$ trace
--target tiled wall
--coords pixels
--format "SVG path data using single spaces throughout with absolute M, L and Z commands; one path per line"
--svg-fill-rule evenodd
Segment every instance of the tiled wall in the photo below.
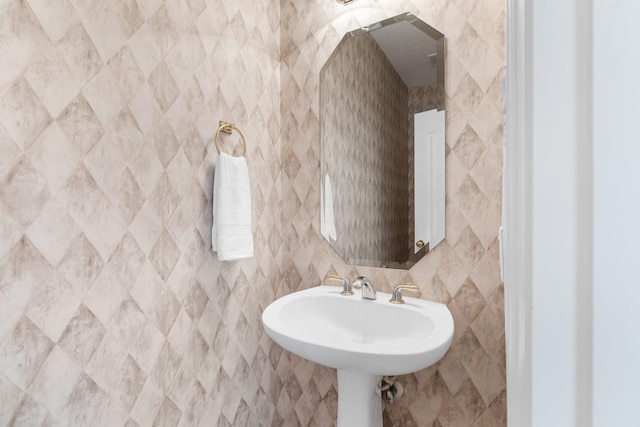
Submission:
M 337 253 L 359 265 L 380 265 L 393 261 L 399 262 L 407 259 L 406 243 L 409 239 L 406 228 L 408 195 L 407 186 L 407 146 L 408 89 L 373 37 L 368 32 L 358 36 L 345 38 L 327 62 L 320 77 L 320 116 L 324 119 L 321 134 L 324 156 L 323 173 L 330 176 L 333 213 L 335 220 L 336 237 L 332 244 Z M 367 166 L 354 168 L 355 164 Z
M 270 425 L 280 386 L 269 359 L 271 346 L 259 327 L 262 308 L 272 299 L 280 278 L 280 108 L 279 3 L 271 1 L 173 0 L 6 0 L 0 6 L 0 425 L 111 426 L 160 425 L 247 426 Z M 234 121 L 246 136 L 253 195 L 253 212 L 256 258 L 221 264 L 210 251 L 212 168 L 217 156 L 212 139 L 220 119 Z M 236 135 L 223 137 L 230 150 L 238 142 Z
M 368 276 L 379 290 L 390 291 L 396 283 L 416 283 L 422 290 L 425 298 L 447 303 L 454 316 L 456 331 L 451 349 L 439 364 L 414 374 L 401 377 L 406 395 L 385 410 L 385 426 L 499 426 L 506 425 L 503 287 L 499 274 L 497 233 L 501 216 L 502 125 L 500 79 L 504 72 L 504 38 L 505 2 L 501 0 L 404 0 L 393 1 L 359 0 L 344 8 L 333 1 L 282 1 L 282 99 L 284 218 L 292 218 L 283 222 L 289 257 L 284 259 L 285 282 L 281 293 L 314 286 L 324 281 L 328 274 L 336 273 L 353 277 L 360 274 Z M 319 125 L 318 72 L 345 32 L 407 11 L 413 13 L 446 35 L 447 175 L 446 239 L 409 271 L 387 270 L 344 265 L 319 234 Z M 277 371 L 287 387 L 282 393 L 277 411 L 283 425 L 332 425 L 336 407 L 335 373 L 290 356 L 285 363 L 282 359 Z
M 268 340 L 260 325 L 261 310 L 278 295 L 316 285 L 330 273 L 369 275 L 378 289 L 389 290 L 397 281 L 418 283 L 427 298 L 449 303 L 458 327 L 451 351 L 438 366 L 402 378 L 406 395 L 385 413 L 387 426 L 504 425 L 504 344 L 502 287 L 498 274 L 496 230 L 500 222 L 501 126 L 499 78 L 504 64 L 504 4 L 502 0 L 359 1 L 345 8 L 332 1 L 114 0 L 7 0 L 0 4 L 0 374 L 0 425 L 76 425 L 331 426 L 336 416 L 335 372 L 292 356 Z M 446 34 L 448 42 L 447 81 L 447 239 L 409 272 L 345 266 L 319 236 L 319 171 L 318 72 L 345 31 L 406 11 L 411 11 Z M 208 251 L 212 166 L 217 158 L 212 139 L 219 119 L 235 121 L 248 139 L 256 258 L 222 264 Z

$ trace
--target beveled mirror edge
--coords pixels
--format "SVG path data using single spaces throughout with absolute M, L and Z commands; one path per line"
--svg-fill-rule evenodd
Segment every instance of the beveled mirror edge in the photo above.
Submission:
M 444 91 L 445 69 L 446 36 L 410 12 L 405 13 L 353 30 L 346 32 L 343 37 L 334 47 L 334 51 L 343 43 L 347 42 L 347 36 L 355 37 L 395 23 L 408 22 L 425 33 L 436 41 L 437 57 L 437 72 L 435 84 L 441 86 Z M 352 258 L 345 253 L 341 253 L 331 242 L 331 237 L 322 232 L 322 224 L 320 224 L 319 231 L 325 242 L 347 265 L 392 269 L 409 270 L 430 252 L 433 245 L 428 242 L 415 253 L 410 252 L 407 261 L 386 261 Z M 321 87 L 323 79 L 323 71 L 330 65 L 329 60 L 333 54 L 332 52 L 320 69 L 318 78 Z M 320 160 L 320 172 L 319 181 L 322 199 L 324 190 L 323 173 L 322 154 Z M 437 111 L 446 111 L 446 95 L 433 109 Z M 320 97 L 320 112 L 322 109 L 322 97 Z M 321 144 L 320 153 L 324 149 Z M 322 200 L 320 208 L 322 209 Z

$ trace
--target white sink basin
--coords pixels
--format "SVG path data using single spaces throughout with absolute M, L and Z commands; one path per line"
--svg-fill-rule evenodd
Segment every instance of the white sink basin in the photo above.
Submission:
M 356 421 L 344 419 L 346 410 L 353 413 L 354 402 L 343 402 L 343 396 L 348 388 L 350 394 L 366 394 L 375 404 L 373 420 L 359 415 L 354 418 L 362 421 L 363 426 L 381 425 L 381 415 L 378 423 L 376 395 L 379 401 L 379 392 L 371 398 L 370 394 L 382 375 L 399 375 L 417 371 L 436 363 L 450 347 L 454 331 L 454 321 L 446 305 L 404 296 L 405 304 L 399 305 L 389 303 L 390 294 L 378 292 L 376 300 L 363 300 L 357 290 L 354 296 L 344 296 L 340 294 L 342 288 L 330 286 L 318 286 L 282 297 L 270 304 L 263 312 L 262 320 L 266 331 L 273 340 L 287 350 L 309 360 L 338 370 L 339 392 L 338 424 L 353 427 Z M 365 387 L 365 393 L 357 387 Z

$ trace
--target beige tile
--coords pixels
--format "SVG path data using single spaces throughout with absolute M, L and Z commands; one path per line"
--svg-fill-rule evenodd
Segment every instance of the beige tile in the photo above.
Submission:
M 69 143 L 75 150 L 78 156 L 82 157 L 87 154 L 103 135 L 104 130 L 93 110 L 81 93 L 73 100 L 57 118 L 57 122 L 60 128 L 65 134 Z
M 462 427 L 468 425 L 463 412 L 459 406 L 455 399 L 450 399 L 442 409 L 438 415 L 437 421 L 439 422 L 442 427 Z
M 179 408 L 168 397 L 164 399 L 164 400 L 154 421 L 153 425 L 160 427 L 173 427 L 177 426 L 182 414 Z
M 180 194 L 176 190 L 169 179 L 168 175 L 165 173 L 160 178 L 156 186 L 150 195 L 149 199 L 155 212 L 157 212 L 163 224 L 167 224 L 176 209 L 180 203 Z
M 179 250 L 170 235 L 165 231 L 163 231 L 153 247 L 149 255 L 150 260 L 157 270 L 161 277 L 165 280 L 170 276 L 177 262 L 180 255 Z
M 17 78 L 29 64 L 40 56 L 50 43 L 45 32 L 39 23 L 37 18 L 33 13 L 27 2 L 15 0 L 4 1 L 0 9 L 0 32 L 3 42 L 0 48 L 0 54 L 5 59 L 0 76 L 0 92 Z
M 51 41 L 56 42 L 64 35 L 70 26 L 80 21 L 68 0 L 47 1 L 43 0 L 29 0 L 28 2 L 31 8 L 49 37 Z
M 119 20 L 120 18 L 115 7 L 115 3 L 107 3 L 97 2 L 84 13 L 80 13 L 81 19 L 86 29 L 101 57 L 103 62 L 107 62 L 112 55 L 120 49 L 125 42 L 126 38 Z
M 41 406 L 29 395 L 25 395 L 22 400 L 20 405 L 15 412 L 9 424 L 12 425 L 40 425 L 44 424 L 47 418 L 47 410 Z
M 132 349 L 135 344 L 136 339 L 140 333 L 145 321 L 145 317 L 142 311 L 132 298 L 125 298 L 113 316 L 109 328 L 109 332 L 120 345 L 127 350 Z
M 148 22 L 145 22 L 132 37 L 128 40 L 127 44 L 130 48 L 142 72 L 144 77 L 148 77 L 150 74 L 163 59 L 162 53 L 156 42 L 155 36 L 151 26 Z
M 209 351 L 206 358 L 203 363 L 200 371 L 197 376 L 198 381 L 200 382 L 206 391 L 207 395 L 210 395 L 216 384 L 218 376 L 220 369 L 220 362 L 217 355 L 213 351 Z
M 143 370 L 148 373 L 152 372 L 152 368 L 160 352 L 165 341 L 165 337 L 161 331 L 155 326 L 153 320 L 146 320 L 144 325 L 141 329 L 131 351 L 131 354 Z
M 73 147 L 69 142 L 67 137 L 60 127 L 56 122 L 52 122 L 40 135 L 28 151 L 27 154 L 40 174 L 47 183 L 48 187 L 55 193 L 60 189 L 76 167 L 80 159 Z
M 146 254 L 150 254 L 158 238 L 163 230 L 163 225 L 157 213 L 153 211 L 151 204 L 148 200 L 142 207 L 129 227 L 131 234 L 135 237 L 137 242 Z
M 32 384 L 29 391 L 30 395 L 44 408 L 52 415 L 58 414 L 66 404 L 74 389 L 77 382 L 80 378 L 82 371 L 66 353 L 56 345 L 51 351 L 42 366 Z
M 458 6 L 458 2 L 447 2 L 447 4 L 440 19 L 439 28 L 445 32 L 445 36 L 450 40 L 455 40 L 459 35 L 462 30 L 467 19 L 465 13 Z
M 182 91 L 186 90 L 192 79 L 194 71 L 200 66 L 206 54 L 200 38 L 196 32 L 183 33 L 170 53 L 166 58 L 166 65 L 175 78 L 175 82 L 178 88 Z
M 0 342 L 2 342 L 8 333 L 12 331 L 16 324 L 19 320 L 22 314 L 20 310 L 12 304 L 12 303 L 3 292 L 0 292 L 0 310 L 3 314 L 3 320 L 0 324 Z
M 487 406 L 493 399 L 503 391 L 505 386 L 504 379 L 496 362 L 492 360 L 483 348 L 471 329 L 468 329 L 456 345 L 456 351 L 460 358 L 460 362 L 466 368 L 470 378 L 469 382 L 473 382 L 473 387 L 468 386 L 467 392 L 470 393 L 467 397 L 476 393 L 482 398 L 483 405 Z
M 84 88 L 82 92 L 85 97 L 103 126 L 107 126 L 122 108 L 126 103 L 120 91 L 119 85 L 110 68 L 104 66 Z
M 121 218 L 125 224 L 130 224 L 134 219 L 142 207 L 144 196 L 140 187 L 128 166 L 124 171 L 121 177 L 120 187 L 119 187 L 115 197 L 112 201 L 117 207 Z
M 4 339 L 0 348 L 0 373 L 10 380 L 21 389 L 26 390 L 35 377 L 42 364 L 46 359 L 53 346 L 53 342 L 32 322 L 24 315 L 15 325 L 13 329 Z
M 147 22 L 153 38 L 161 53 L 162 57 L 167 57 L 171 50 L 175 45 L 179 37 L 179 33 L 172 22 L 171 16 L 165 4 L 158 9 L 155 14 L 148 19 Z
M 495 291 L 501 282 L 500 276 L 499 255 L 499 245 L 496 239 L 490 247 L 488 251 L 484 254 L 482 258 L 475 267 L 470 276 L 485 299 L 489 298 L 491 294 Z
M 503 360 L 499 357 L 504 351 L 505 344 L 504 321 L 503 317 L 498 317 L 502 314 L 495 313 L 490 307 L 486 307 L 472 323 L 471 328 L 477 336 L 479 341 L 488 354 L 494 355 L 493 359 L 498 367 L 502 368 L 505 364 Z M 497 372 L 498 377 L 505 381 L 506 377 L 505 373 L 501 368 Z
M 171 106 L 179 94 L 179 90 L 171 73 L 165 62 L 161 61 L 155 69 L 150 73 L 148 81 L 150 86 L 163 112 L 166 112 Z
M 480 189 L 475 181 L 467 174 L 464 178 L 460 186 L 457 190 L 455 196 L 459 202 L 460 211 L 467 221 L 467 222 L 472 223 L 474 218 L 485 219 L 485 216 L 478 215 L 478 211 L 484 207 L 489 205 L 490 203 Z
M 187 360 L 183 360 L 182 366 L 178 369 L 168 393 L 168 395 L 181 411 L 186 407 L 192 389 L 195 385 L 196 381 L 195 375 L 190 367 L 189 363 L 185 363 Z
M 490 41 L 490 46 L 497 51 L 504 50 L 506 30 L 505 29 L 506 23 L 504 5 L 503 0 L 489 0 L 479 2 L 469 17 L 469 22 L 473 25 L 476 30 L 485 40 Z
M 0 198 L 4 203 L 9 213 L 19 226 L 24 228 L 28 227 L 37 217 L 50 198 L 50 193 L 43 178 L 34 167 L 32 163 L 26 157 L 22 157 L 20 161 L 14 165 L 7 175 L 0 190 Z
M 127 292 L 120 282 L 117 275 L 109 265 L 105 265 L 100 271 L 92 285 L 88 290 L 84 298 L 84 303 L 99 320 L 105 326 L 109 324 L 113 315 L 121 303 Z
M 203 412 L 205 408 L 205 404 L 207 400 L 207 396 L 206 391 L 200 382 L 196 382 L 193 388 L 193 392 L 184 409 L 179 425 L 182 426 L 192 426 L 197 425 L 201 418 Z M 257 425 L 258 421 L 257 419 L 253 423 L 247 425 Z M 266 418 L 262 418 L 264 421 Z
M 0 93 L 0 122 L 4 127 L 13 140 L 20 148 L 25 149 L 31 146 L 40 133 L 45 129 L 52 119 L 49 113 L 43 105 L 38 96 L 25 78 L 20 78 Z
M 149 287 L 144 291 L 139 291 L 138 295 L 138 299 L 145 300 L 146 308 L 146 312 L 155 326 L 161 331 L 164 336 L 167 336 L 171 330 L 176 319 L 182 307 L 178 299 L 173 295 L 171 291 L 161 284 L 161 280 L 157 273 L 151 266 L 151 264 L 145 264 L 146 269 L 142 271 L 149 274 L 142 274 L 136 283 L 138 290 L 142 287 Z M 156 291 L 149 295 L 149 289 Z M 151 283 L 156 283 L 156 286 L 152 286 Z M 132 289 L 132 295 L 136 296 L 133 293 L 134 289 Z
M 204 100 L 202 92 L 196 78 L 191 78 L 186 84 L 186 88 L 176 99 L 167 112 L 166 116 L 176 136 L 180 139 L 188 135 L 200 114 L 204 104 Z M 237 117 L 240 112 L 239 111 L 233 114 Z
M 112 394 L 116 392 L 120 378 L 120 370 L 124 363 L 127 357 L 127 352 L 118 339 L 109 333 L 104 336 L 84 370 L 97 385 L 108 394 Z
M 466 422 L 465 424 L 469 425 L 479 418 L 486 409 L 486 406 L 471 380 L 467 380 L 462 386 L 462 387 L 456 394 L 455 398 L 458 405 L 464 414 Z
M 485 150 L 471 170 L 470 174 L 476 182 L 483 193 L 487 196 L 489 200 L 500 200 L 502 192 L 502 146 L 501 142 L 497 144 L 490 144 L 486 146 Z M 502 141 L 502 134 L 501 130 L 496 130 L 500 135 L 499 139 Z
M 163 403 L 164 397 L 163 393 L 154 382 L 153 380 L 147 379 L 135 404 L 131 412 L 131 417 L 141 426 L 151 426 Z
M 204 337 L 208 345 L 212 346 L 217 332 L 217 328 L 221 320 L 221 313 L 216 308 L 215 302 L 210 298 L 204 309 L 197 327 L 202 336 Z
M 200 319 L 204 310 L 209 300 L 205 292 L 202 288 L 198 282 L 196 282 L 189 293 L 184 303 L 185 308 L 190 317 L 196 321 Z
M 144 77 L 131 50 L 128 45 L 126 45 L 110 58 L 107 64 L 118 83 L 121 93 L 126 101 L 130 100 L 144 81 Z
M 0 422 L 4 425 L 9 425 L 13 412 L 18 406 L 23 395 L 23 391 L 12 383 L 10 380 L 2 375 L 0 375 L 0 398 L 3 403 L 3 410 L 0 414 Z
M 2 269 L 0 269 L 1 276 L 0 289 L 12 304 L 23 312 L 31 301 L 41 284 L 51 275 L 53 271 L 50 265 L 42 255 L 27 237 L 22 236 L 3 260 Z
M 104 262 L 97 250 L 84 235 L 79 234 L 71 241 L 67 250 L 64 256 L 58 265 L 58 270 L 63 276 L 68 283 L 72 285 L 78 295 L 84 296 L 88 290 L 92 285 L 103 269 Z
M 473 282 L 468 278 L 458 291 L 458 292 L 454 297 L 454 301 L 466 317 L 467 321 L 471 323 L 480 313 L 484 309 L 486 305 L 485 301 Z
M 131 410 L 144 385 L 147 376 L 142 370 L 131 356 L 128 356 L 125 361 L 120 373 L 121 375 L 120 381 L 118 385 L 116 395 L 120 404 L 128 412 Z
M 145 20 L 152 16 L 158 9 L 163 4 L 163 0 L 146 0 L 138 2 L 139 9 Z
M 11 137 L 1 124 L 0 127 L 0 148 L 3 152 L 3 156 L 0 160 L 0 179 L 4 179 L 9 172 L 21 156 L 22 150 L 13 142 Z
M 91 311 L 87 309 L 83 304 L 78 309 L 73 317 L 69 322 L 58 342 L 59 347 L 66 352 L 67 355 L 82 367 L 89 361 L 95 350 L 101 341 L 106 331 L 104 327 Z
M 52 199 L 45 206 L 34 222 L 27 230 L 27 234 L 31 241 L 52 266 L 57 266 L 65 255 L 72 241 L 80 231 L 71 218 L 66 213 L 64 209 L 57 200 Z
M 79 92 L 82 86 L 82 82 L 76 77 L 66 64 L 63 58 L 56 48 L 52 46 L 40 59 L 31 64 L 24 75 L 41 101 L 52 117 L 56 117 Z
M 136 0 L 122 0 L 112 3 L 117 22 L 125 39 L 130 38 L 139 28 L 143 24 L 144 20 L 143 16 Z
M 145 258 L 145 254 L 140 248 L 135 239 L 128 233 L 127 233 L 113 251 L 109 259 L 108 263 L 119 276 L 122 284 L 125 288 L 129 289 L 137 277 L 144 262 Z
M 83 373 L 77 383 L 67 403 L 58 416 L 61 421 L 73 425 L 85 425 L 89 423 L 94 423 L 106 415 L 111 415 L 111 421 L 115 421 L 115 412 L 111 414 L 107 414 L 106 411 L 110 404 L 110 399 L 103 389 L 94 382 L 90 377 Z
M 140 87 L 140 88 L 130 101 L 128 105 L 138 124 L 143 133 L 147 136 L 153 135 L 154 132 L 163 119 L 163 113 L 149 85 L 145 82 Z
M 70 27 L 63 37 L 58 41 L 56 45 L 58 52 L 62 57 L 69 68 L 80 82 L 83 85 L 90 81 L 100 70 L 104 63 L 100 57 L 99 53 L 90 37 L 82 24 L 78 23 Z
M 126 231 L 126 226 L 120 219 L 116 209 L 112 205 L 87 168 L 81 163 L 67 181 L 60 194 L 67 199 L 69 213 L 84 232 L 87 238 L 95 248 L 103 259 L 107 259 Z
M 175 376 L 182 365 L 182 358 L 173 348 L 169 342 L 165 342 L 159 354 L 151 371 L 151 374 L 156 382 L 163 391 L 168 392 Z
M 80 304 L 81 296 L 74 289 L 58 272 L 48 277 L 39 284 L 34 293 L 33 298 L 25 312 L 29 319 L 41 329 L 53 342 L 57 341 Z
M 176 208 L 167 226 L 167 230 L 170 234 L 180 249 L 186 249 L 190 243 L 192 243 L 191 235 L 194 231 L 194 226 L 192 217 L 192 213 L 187 210 L 181 202 Z
M 189 338 L 188 333 L 191 329 L 193 325 L 192 319 L 189 316 L 184 308 L 182 308 L 179 313 L 167 337 L 168 340 L 179 354 L 183 355 Z
M 498 56 L 497 52 L 491 47 L 487 43 L 483 38 L 481 38 L 473 27 L 467 23 L 454 43 L 457 49 L 459 49 L 458 57 L 460 61 L 467 69 L 469 73 L 479 85 L 482 90 L 486 90 L 491 83 L 496 73 L 498 73 L 503 65 L 503 61 Z

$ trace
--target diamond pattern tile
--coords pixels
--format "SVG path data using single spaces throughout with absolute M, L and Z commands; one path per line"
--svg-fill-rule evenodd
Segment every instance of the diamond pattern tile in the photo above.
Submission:
M 107 2 L 83 1 L 8 0 L 0 8 L 0 54 L 7 59 L 0 70 L 0 284 L 0 425 L 197 426 L 335 426 L 337 387 L 335 372 L 293 356 L 269 340 L 260 323 L 261 310 L 277 296 L 321 283 L 329 273 L 369 275 L 380 290 L 389 290 L 397 281 L 412 281 L 422 288 L 425 297 L 448 304 L 458 325 L 451 352 L 435 367 L 401 378 L 407 394 L 393 407 L 385 407 L 385 426 L 505 426 L 504 295 L 498 267 L 497 227 L 500 221 L 502 119 L 499 80 L 504 71 L 504 2 L 500 0 L 402 0 L 386 7 L 363 0 L 348 9 L 329 1 L 120 0 Z M 447 79 L 447 239 L 409 272 L 346 266 L 319 235 L 319 125 L 318 72 L 346 30 L 410 10 L 448 36 Z M 217 154 L 213 142 L 218 120 L 233 120 L 246 135 L 253 200 L 255 258 L 222 264 L 210 250 L 212 176 Z

